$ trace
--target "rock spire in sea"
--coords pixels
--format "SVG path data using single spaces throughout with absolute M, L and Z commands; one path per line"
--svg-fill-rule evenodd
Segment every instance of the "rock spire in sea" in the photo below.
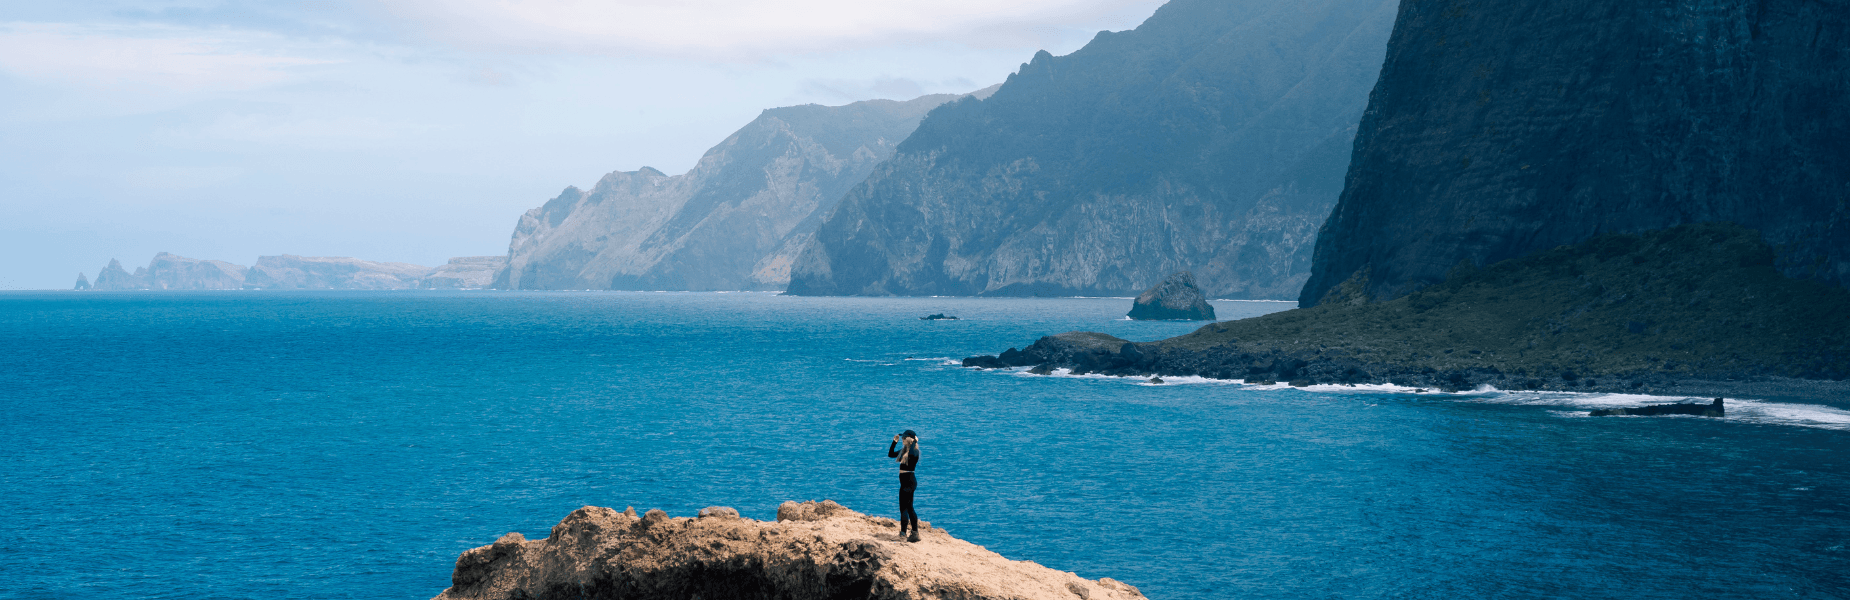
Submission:
M 1137 320 L 1216 320 L 1214 310 L 1198 286 L 1192 273 L 1188 271 L 1181 271 L 1173 274 L 1137 297 L 1127 317 Z

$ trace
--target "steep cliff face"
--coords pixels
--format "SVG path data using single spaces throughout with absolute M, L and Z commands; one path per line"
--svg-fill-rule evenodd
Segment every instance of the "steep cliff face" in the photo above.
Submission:
M 422 277 L 416 286 L 421 289 L 478 289 L 490 287 L 499 271 L 506 267 L 507 261 L 506 256 L 476 256 L 474 257 L 455 257 Z
M 756 290 L 784 288 L 794 256 L 848 188 L 866 177 L 916 126 L 927 111 L 957 96 L 935 94 L 904 102 L 876 100 L 835 107 L 811 105 L 771 109 L 712 149 L 689 173 L 670 177 L 652 168 L 607 174 L 589 193 L 573 187 L 522 217 L 509 245 L 509 265 L 497 276 L 495 287 L 505 289 Z
M 1104 33 L 1068 57 L 1039 53 L 987 100 L 963 99 L 933 111 L 894 156 L 846 196 L 796 263 L 788 292 L 815 295 L 992 295 L 1135 294 L 1176 271 L 1192 270 L 1210 296 L 1278 299 L 1295 296 L 1307 274 L 1314 233 L 1341 190 L 1357 120 L 1373 84 L 1394 18 L 1396 0 L 1312 0 L 1296 3 L 1211 0 L 1173 0 L 1133 31 Z
M 138 267 L 137 271 L 132 274 L 127 271 L 118 260 L 112 258 L 108 265 L 100 270 L 92 289 L 99 290 L 132 290 L 145 289 L 149 287 L 145 280 L 146 270 Z
M 635 511 L 586 506 L 568 515 L 543 540 L 526 540 L 521 533 L 507 533 L 493 544 L 469 550 L 459 558 L 452 575 L 452 585 L 435 600 L 599 600 L 676 600 L 688 598 L 790 600 L 1143 600 L 1137 588 L 1111 579 L 1089 580 L 1026 561 L 1013 561 L 927 525 L 918 543 L 899 539 L 895 520 L 859 514 L 830 501 L 782 504 L 775 523 L 740 518 L 737 511 L 723 506 L 703 509 L 699 518 L 675 518 L 655 509 L 639 517 Z
M 1391 299 L 1439 281 L 1460 262 L 1481 266 L 1609 233 L 1638 232 L 1697 222 L 1730 221 L 1758 230 L 1773 250 L 1777 269 L 1789 276 L 1850 286 L 1850 75 L 1850 3 L 1842 0 L 1676 0 L 1606 3 L 1529 0 L 1404 0 L 1381 75 L 1357 137 L 1346 189 L 1318 238 L 1313 273 L 1299 300 L 1309 307 L 1346 280 L 1361 284 L 1371 300 Z
M 1027 348 L 965 359 L 966 367 L 1038 366 L 1039 373 L 1063 366 L 1073 372 L 1131 376 L 1180 375 L 1307 384 L 1389 383 L 1454 391 L 1488 385 L 1505 390 L 1525 389 L 1684 394 L 1745 394 L 1842 399 L 1845 386 L 1805 384 L 1850 378 L 1850 290 L 1826 283 L 1789 278 L 1774 268 L 1774 252 L 1756 232 L 1728 223 L 1706 223 L 1636 234 L 1612 234 L 1475 269 L 1460 269 L 1444 282 L 1393 300 L 1371 303 L 1358 282 L 1346 282 L 1321 305 L 1210 325 L 1189 334 L 1155 342 L 1133 343 L 1100 333 L 1076 332 L 1046 337 Z
M 402 289 L 415 288 L 422 277 L 433 270 L 429 267 L 404 263 L 376 262 L 343 257 L 306 257 L 290 255 L 262 256 L 247 272 L 244 287 L 251 289 L 285 290 L 298 289 L 343 289 L 366 290 Z
M 163 252 L 152 258 L 148 267 L 138 267 L 134 273 L 128 273 L 115 258 L 101 271 L 91 289 L 102 290 L 133 290 L 150 289 L 205 290 L 239 289 L 243 285 L 246 271 L 245 267 L 223 261 L 194 259 Z

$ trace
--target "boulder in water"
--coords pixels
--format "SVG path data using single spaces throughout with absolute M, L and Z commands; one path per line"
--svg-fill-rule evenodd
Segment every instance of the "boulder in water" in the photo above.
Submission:
M 1138 320 L 1216 320 L 1214 310 L 1196 283 L 1191 272 L 1183 271 L 1171 275 L 1163 281 L 1137 297 L 1128 317 Z
M 1589 416 L 1643 416 L 1688 415 L 1711 417 L 1725 417 L 1724 398 L 1716 398 L 1710 403 L 1683 403 L 1665 404 L 1626 408 L 1600 409 L 1591 411 Z

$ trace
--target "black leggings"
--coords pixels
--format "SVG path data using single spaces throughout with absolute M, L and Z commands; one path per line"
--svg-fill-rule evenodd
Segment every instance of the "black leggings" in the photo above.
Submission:
M 899 500 L 900 512 L 900 520 L 902 532 L 908 530 L 915 532 L 919 531 L 919 520 L 913 505 L 914 493 L 917 487 L 917 481 L 913 472 L 900 472 L 900 482 Z

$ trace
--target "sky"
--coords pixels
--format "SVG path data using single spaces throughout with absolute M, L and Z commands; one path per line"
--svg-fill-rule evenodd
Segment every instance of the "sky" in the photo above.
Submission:
M 650 166 L 672 174 L 686 172 L 704 152 L 769 107 L 973 91 L 1001 81 L 1039 50 L 1068 54 L 1102 31 L 1134 28 L 1162 3 L 1156 0 L 994 0 L 757 2 L 737 0 L 379 0 L 6 2 L 0 2 L 0 253 L 0 289 L 69 289 L 81 271 L 91 278 L 114 257 L 132 271 L 159 251 L 249 265 L 260 255 L 346 256 L 435 266 L 454 256 L 502 255 L 518 217 L 572 185 L 587 188 L 606 172 Z

